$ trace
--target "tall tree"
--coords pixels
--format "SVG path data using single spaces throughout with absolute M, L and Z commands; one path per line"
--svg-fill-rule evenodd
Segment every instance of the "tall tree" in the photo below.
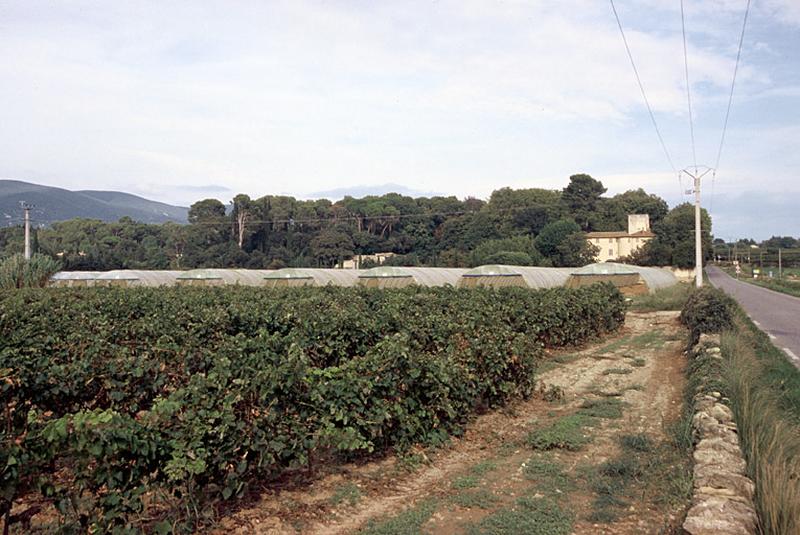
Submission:
M 593 230 L 593 224 L 596 218 L 596 211 L 602 195 L 607 191 L 601 182 L 586 174 L 571 175 L 569 185 L 563 190 L 562 197 L 562 201 L 571 217 L 580 225 L 581 229 L 586 231 Z

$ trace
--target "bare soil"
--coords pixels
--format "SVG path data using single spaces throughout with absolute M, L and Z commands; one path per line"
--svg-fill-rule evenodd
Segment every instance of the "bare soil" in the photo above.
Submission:
M 463 436 L 436 450 L 422 450 L 402 458 L 394 456 L 366 463 L 329 466 L 309 480 L 266 490 L 248 506 L 219 520 L 212 532 L 220 534 L 351 534 L 415 507 L 426 506 L 431 510 L 417 531 L 439 534 L 463 533 L 522 496 L 553 497 L 573 518 L 571 534 L 628 534 L 677 532 L 687 504 L 665 499 L 657 484 L 638 483 L 635 494 L 610 522 L 591 521 L 595 497 L 585 478 L 604 462 L 620 455 L 619 436 L 644 433 L 658 444 L 669 442 L 668 425 L 680 417 L 685 380 L 683 348 L 686 337 L 675 312 L 628 313 L 625 327 L 611 337 L 580 349 L 551 354 L 539 377 L 545 395 L 475 418 Z M 569 487 L 536 487 L 525 473 L 525 464 L 543 453 L 532 451 L 525 438 L 534 430 L 576 412 L 588 400 L 618 399 L 624 403 L 622 418 L 600 420 L 585 429 L 589 442 L 576 451 L 557 449 L 543 455 L 559 465 L 571 482 Z M 481 493 L 477 504 L 466 503 L 456 498 Z

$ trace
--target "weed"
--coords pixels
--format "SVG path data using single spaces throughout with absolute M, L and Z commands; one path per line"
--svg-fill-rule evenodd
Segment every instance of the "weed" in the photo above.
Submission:
M 577 354 L 566 354 L 562 355 L 558 355 L 551 359 L 555 362 L 564 364 L 572 362 L 581 357 Z
M 564 510 L 554 501 L 542 498 L 520 498 L 513 507 L 502 509 L 488 516 L 477 524 L 469 527 L 467 532 L 471 535 L 514 535 L 522 533 L 530 535 L 567 535 L 572 531 L 573 515 Z
M 560 465 L 546 458 L 538 457 L 534 457 L 527 460 L 523 465 L 523 475 L 528 479 L 534 481 L 536 490 L 551 493 L 558 491 L 564 491 L 573 489 L 573 485 L 569 478 Z
M 627 481 L 635 479 L 641 476 L 643 472 L 638 460 L 634 457 L 625 456 L 609 460 L 602 464 L 599 468 L 600 474 L 609 478 Z
M 351 482 L 350 483 L 346 483 L 338 487 L 330 499 L 331 504 L 335 506 L 345 502 L 352 506 L 356 505 L 362 496 L 361 491 L 358 486 Z
M 471 475 L 466 476 L 460 476 L 456 478 L 452 481 L 451 486 L 454 489 L 467 489 L 477 487 L 479 483 L 478 477 Z
M 405 452 L 407 453 L 400 454 L 397 459 L 397 468 L 403 471 L 414 472 L 422 466 L 429 463 L 429 459 L 423 453 L 411 452 Z
M 615 374 L 624 375 L 632 373 L 633 370 L 629 368 L 620 368 L 617 367 L 613 368 L 605 369 L 602 373 L 602 375 L 608 375 Z
M 580 355 L 576 354 L 564 354 L 562 355 L 557 355 L 547 360 L 539 366 L 537 372 L 542 373 L 557 368 L 559 364 L 567 364 L 572 362 L 580 358 Z
M 666 339 L 662 331 L 658 330 L 652 330 L 635 337 L 631 340 L 630 347 L 636 349 L 643 349 L 649 346 L 659 346 L 663 345 Z
M 635 452 L 652 452 L 655 446 L 652 440 L 645 434 L 637 434 L 633 435 L 625 435 L 620 438 L 620 443 L 623 448 L 627 450 L 631 450 Z
M 581 405 L 580 414 L 591 417 L 610 419 L 617 419 L 621 418 L 623 414 L 622 409 L 628 405 L 619 399 L 607 398 L 593 400 L 587 400 Z
M 371 520 L 363 530 L 360 531 L 361 535 L 417 535 L 421 532 L 421 528 L 424 523 L 428 521 L 438 506 L 438 502 L 431 500 L 426 500 L 407 510 L 393 517 L 380 520 Z
M 539 450 L 564 449 L 574 451 L 579 449 L 590 440 L 583 432 L 584 427 L 589 424 L 588 418 L 581 414 L 572 414 L 574 415 L 564 416 L 548 426 L 533 431 L 528 435 L 527 440 L 528 444 L 533 448 Z
M 599 349 L 594 353 L 597 355 L 603 355 L 614 352 L 626 346 L 631 340 L 631 336 L 626 336 L 614 341 Z
M 638 358 L 634 358 L 630 365 L 636 367 L 643 367 L 647 364 L 645 359 L 641 357 L 636 357 Z
M 563 400 L 565 396 L 565 392 L 562 387 L 555 385 L 547 385 L 542 382 L 537 389 L 534 394 L 538 398 L 550 402 Z
M 591 394 L 601 398 L 616 398 L 621 396 L 624 392 L 616 390 L 610 391 L 604 390 L 599 386 L 593 386 L 589 391 Z
M 504 442 L 498 447 L 497 451 L 497 455 L 503 457 L 507 457 L 515 453 L 525 445 L 521 442 L 515 441 L 507 441 L 509 442 Z
M 489 509 L 499 501 L 499 498 L 486 489 L 476 489 L 478 490 L 461 492 L 451 498 L 450 501 L 455 505 L 469 509 L 474 508 Z
M 478 476 L 482 476 L 496 469 L 498 464 L 492 460 L 486 460 L 475 465 L 471 467 L 470 472 L 474 475 Z
M 692 286 L 684 283 L 682 283 L 666 288 L 660 289 L 653 293 L 634 297 L 629 308 L 634 311 L 645 312 L 665 310 L 681 310 L 689 296 Z

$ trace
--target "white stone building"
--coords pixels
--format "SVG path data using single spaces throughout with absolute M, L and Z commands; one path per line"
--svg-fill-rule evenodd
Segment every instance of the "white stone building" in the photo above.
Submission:
M 655 236 L 650 229 L 649 214 L 628 214 L 628 231 L 594 232 L 587 233 L 587 238 L 589 242 L 599 248 L 597 260 L 601 262 L 611 261 L 626 257 L 638 249 Z

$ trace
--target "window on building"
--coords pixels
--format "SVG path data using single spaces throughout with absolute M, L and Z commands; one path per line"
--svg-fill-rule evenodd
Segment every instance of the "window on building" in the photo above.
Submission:
M 608 251 L 609 256 L 613 255 L 613 249 L 609 249 L 609 253 Z

